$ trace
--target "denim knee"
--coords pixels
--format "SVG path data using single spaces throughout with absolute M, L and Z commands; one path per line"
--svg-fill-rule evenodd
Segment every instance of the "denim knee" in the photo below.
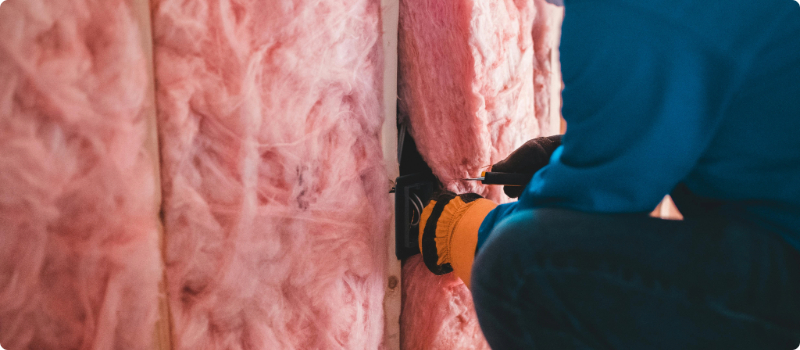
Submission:
M 535 209 L 514 213 L 497 224 L 476 256 L 472 274 L 472 286 L 478 284 L 486 288 L 499 287 L 499 284 L 509 283 L 519 275 L 524 269 L 525 262 L 521 258 L 536 254 L 536 244 L 537 236 L 548 234 L 552 228 L 552 220 L 546 219 L 549 215 L 540 215 L 538 213 L 547 209 Z

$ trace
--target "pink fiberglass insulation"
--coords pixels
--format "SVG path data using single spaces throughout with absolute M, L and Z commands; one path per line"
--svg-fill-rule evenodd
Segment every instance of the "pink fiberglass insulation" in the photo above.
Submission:
M 537 10 L 549 9 L 538 0 L 459 0 L 455 1 L 403 0 L 400 7 L 399 64 L 399 88 L 401 107 L 422 156 L 442 183 L 454 192 L 476 192 L 498 202 L 507 201 L 500 186 L 487 186 L 461 181 L 462 178 L 476 176 L 529 139 L 542 135 L 549 112 L 550 44 L 535 41 L 553 40 L 549 26 L 541 23 L 549 18 Z M 454 275 L 434 276 L 426 269 L 418 255 L 405 262 L 403 268 L 403 305 L 401 317 L 401 340 L 405 350 L 468 349 L 488 349 L 476 319 L 470 293 Z
M 459 0 L 455 1 L 403 0 L 400 11 L 400 34 L 398 46 L 400 65 L 399 82 L 401 107 L 407 115 L 411 131 L 421 154 L 442 183 L 455 192 L 477 192 L 499 200 L 502 191 L 499 187 L 485 187 L 459 179 L 477 175 L 529 138 L 539 134 L 538 123 L 534 117 L 533 62 L 534 56 L 531 29 L 535 14 L 532 1 Z
M 294 0 L 290 1 L 222 0 L 201 1 L 157 0 L 153 2 L 158 113 L 162 160 L 168 289 L 173 326 L 173 342 L 176 349 L 379 349 L 382 341 L 386 242 L 384 237 L 390 215 L 388 191 L 390 187 L 383 164 L 380 135 L 383 61 L 380 46 L 379 0 Z
M 552 121 L 550 117 L 551 109 L 560 109 L 561 106 L 551 106 L 551 87 L 554 83 L 560 85 L 560 76 L 556 76 L 553 71 L 551 56 L 559 44 L 560 25 L 563 14 L 563 8 L 549 3 L 545 0 L 533 0 L 536 12 L 532 33 L 534 46 L 534 78 L 535 114 L 539 127 L 543 134 L 551 134 L 558 131 L 558 125 L 550 125 Z M 557 78 L 559 81 L 552 81 Z
M 405 350 L 444 350 L 448 349 L 459 350 L 463 349 L 486 350 L 490 349 L 484 338 L 477 320 L 470 292 L 459 278 L 452 273 L 439 276 L 431 274 L 418 254 L 404 262 L 402 271 L 403 305 L 401 316 L 401 348 Z
M 157 303 L 158 285 L 162 275 L 158 241 L 155 161 L 146 150 L 149 108 L 147 101 L 148 76 L 139 23 L 135 19 L 131 2 L 120 0 L 74 0 L 70 1 L 8 0 L 0 6 L 0 178 L 0 344 L 7 349 L 150 349 L 153 345 L 153 335 L 158 314 Z

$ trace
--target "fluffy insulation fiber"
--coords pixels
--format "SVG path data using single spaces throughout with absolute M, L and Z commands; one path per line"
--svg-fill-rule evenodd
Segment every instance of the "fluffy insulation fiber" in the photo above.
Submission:
M 140 30 L 130 2 L 123 0 L 8 0 L 0 6 L 0 190 L 0 344 L 7 349 L 152 349 L 157 310 L 158 285 L 162 275 L 158 244 L 156 160 L 147 151 L 148 109 L 147 88 L 149 79 Z
M 382 341 L 386 242 L 384 237 L 390 217 L 389 184 L 383 165 L 380 135 L 383 58 L 380 47 L 379 0 L 289 0 L 281 1 L 225 0 L 196 1 L 155 0 L 153 11 L 159 128 L 161 145 L 168 288 L 173 326 L 173 342 L 176 349 L 379 349 Z
M 534 117 L 533 62 L 534 55 L 531 31 L 535 14 L 532 1 L 459 0 L 455 1 L 407 0 L 401 2 L 399 50 L 400 54 L 400 95 L 401 107 L 407 114 L 411 131 L 421 154 L 440 180 L 450 189 L 459 192 L 476 192 L 498 198 L 502 190 L 496 187 L 484 187 L 458 180 L 476 175 L 532 136 L 539 134 L 539 125 Z
M 551 126 L 545 120 L 549 113 L 550 57 L 553 44 L 535 41 L 553 41 L 548 13 L 541 12 L 549 9 L 543 0 L 458 0 L 454 1 L 406 0 L 400 2 L 399 85 L 401 108 L 422 156 L 442 183 L 450 190 L 461 193 L 476 192 L 498 202 L 507 201 L 500 186 L 483 186 L 476 182 L 468 183 L 459 179 L 475 176 L 503 158 L 523 142 L 540 135 Z M 404 298 L 401 319 L 401 336 L 404 349 L 488 349 L 478 326 L 469 292 L 460 280 L 451 275 L 433 276 L 425 267 L 417 255 L 405 262 L 403 269 L 403 288 Z
M 560 76 L 556 67 L 552 67 L 551 57 L 553 50 L 557 50 L 560 34 L 560 25 L 563 18 L 564 11 L 563 7 L 553 5 L 544 0 L 533 0 L 536 12 L 532 33 L 534 46 L 534 94 L 535 114 L 541 133 L 545 136 L 558 133 L 561 125 L 550 125 L 553 120 L 549 117 L 552 109 L 560 109 L 560 105 L 551 106 L 552 85 L 556 83 L 556 91 L 560 91 Z

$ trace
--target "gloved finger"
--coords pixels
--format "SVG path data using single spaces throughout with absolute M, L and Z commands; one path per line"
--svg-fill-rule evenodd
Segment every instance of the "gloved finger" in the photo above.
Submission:
M 422 239 L 425 229 L 431 224 L 435 229 L 437 217 L 431 219 L 431 215 L 436 204 L 440 202 L 445 203 L 449 202 L 451 199 L 456 197 L 456 194 L 450 191 L 440 189 L 432 194 L 430 202 L 424 207 L 422 212 L 420 215 L 420 220 L 418 238 L 418 242 L 421 253 L 423 250 L 423 244 Z
M 437 202 L 448 201 L 455 197 L 456 195 L 455 193 L 445 189 L 440 188 L 434 192 L 431 196 L 430 202 L 424 206 L 422 213 L 420 213 L 420 223 L 419 227 L 420 247 L 421 245 L 421 241 L 422 233 L 427 225 L 434 206 L 435 206 Z
M 439 256 L 438 252 L 439 248 L 436 241 L 436 233 L 439 219 L 443 213 L 445 208 L 451 201 L 458 197 L 455 193 L 447 191 L 434 194 L 430 204 L 423 210 L 424 226 L 420 226 L 419 239 L 420 251 L 423 257 L 423 261 L 430 271 L 438 275 L 445 274 L 453 271 L 450 263 L 438 264 Z
M 517 198 L 521 195 L 525 188 L 525 186 L 505 186 L 504 185 L 503 190 L 506 195 L 511 198 Z
M 541 137 L 530 140 L 513 152 L 503 160 L 497 163 L 492 166 L 492 171 L 497 172 L 526 173 L 531 174 L 535 173 L 540 169 L 548 164 L 550 157 L 557 147 L 561 145 L 561 135 L 552 135 L 554 136 Z M 504 193 L 511 198 L 516 198 L 520 196 L 524 190 L 526 186 L 504 186 Z
M 534 173 L 549 163 L 550 157 L 557 147 L 561 145 L 561 135 L 554 135 L 552 136 L 536 138 L 528 141 L 514 151 L 507 157 L 492 166 L 492 171 L 497 172 L 530 173 Z

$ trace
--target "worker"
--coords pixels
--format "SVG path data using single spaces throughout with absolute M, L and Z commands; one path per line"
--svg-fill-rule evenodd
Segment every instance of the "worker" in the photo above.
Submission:
M 430 270 L 440 274 L 453 271 L 470 287 L 482 330 L 492 349 L 796 349 L 800 343 L 800 6 L 793 0 L 566 0 L 560 52 L 564 88 L 562 113 L 568 127 L 563 137 L 536 138 L 493 166 L 492 171 L 536 173 L 524 189 L 505 188 L 520 200 L 498 206 L 476 194 L 439 193 L 424 210 L 419 240 L 423 259 Z M 647 216 L 667 193 L 671 195 L 685 220 L 663 220 Z

